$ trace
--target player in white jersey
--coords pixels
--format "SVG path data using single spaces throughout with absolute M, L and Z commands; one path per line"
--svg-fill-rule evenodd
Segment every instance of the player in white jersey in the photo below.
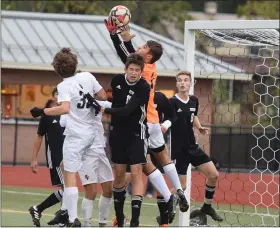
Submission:
M 65 188 L 64 197 L 69 216 L 69 223 L 65 226 L 70 227 L 81 227 L 81 223 L 78 219 L 77 213 L 78 193 L 76 178 L 77 172 L 81 169 L 83 162 L 82 157 L 87 155 L 88 149 L 96 142 L 100 141 L 100 134 L 99 136 L 95 118 L 95 112 L 92 107 L 90 102 L 86 99 L 86 94 L 97 97 L 98 100 L 106 100 L 106 93 L 93 75 L 88 72 L 84 72 L 75 75 L 78 63 L 76 54 L 72 53 L 71 49 L 67 48 L 64 48 L 56 54 L 53 60 L 52 64 L 56 73 L 63 78 L 63 82 L 58 84 L 58 102 L 62 104 L 56 107 L 42 109 L 35 107 L 30 111 L 34 118 L 43 115 L 60 115 L 67 114 L 67 123 L 64 134 L 66 135 L 63 147 L 64 175 Z
M 111 166 L 109 161 L 106 155 L 105 148 L 105 143 L 104 130 L 102 122 L 102 113 L 100 112 L 95 118 L 95 126 L 100 136 L 100 141 L 94 143 L 89 149 L 90 151 L 82 158 L 83 164 L 79 171 L 79 175 L 83 185 L 85 189 L 85 195 L 82 201 L 82 209 L 83 227 L 91 227 L 91 221 L 93 213 L 93 204 L 96 197 L 97 191 L 97 183 L 100 183 L 102 188 L 102 194 L 99 200 L 99 226 L 101 227 L 107 225 L 107 218 L 109 217 L 110 211 L 112 204 L 112 187 L 113 175 Z M 111 108 L 111 103 L 107 101 L 98 101 L 99 105 L 105 108 Z M 67 121 L 67 115 L 62 115 L 60 121 L 60 125 L 65 128 Z

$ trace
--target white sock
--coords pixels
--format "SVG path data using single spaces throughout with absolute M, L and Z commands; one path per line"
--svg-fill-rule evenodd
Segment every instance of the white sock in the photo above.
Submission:
M 78 192 L 78 188 L 76 187 L 66 187 L 64 191 L 65 195 L 65 204 L 68 211 L 69 217 L 69 222 L 74 222 L 75 219 L 79 217 L 77 216 Z
M 112 205 L 112 198 L 108 198 L 103 196 L 102 194 L 99 200 L 99 223 L 106 224 L 107 224 L 107 220 L 109 216 L 111 207 Z
M 168 177 L 176 190 L 182 189 L 178 174 L 176 170 L 176 168 L 174 164 L 175 163 L 170 163 L 170 164 L 163 166 L 164 171 L 165 173 Z
M 82 209 L 83 226 L 90 227 L 91 227 L 92 222 L 93 208 L 93 202 L 95 201 L 91 200 L 88 199 L 84 198 L 83 198 L 82 203 L 81 209 Z
M 65 200 L 66 196 L 65 195 L 65 191 L 63 191 L 63 195 L 62 200 L 61 210 L 63 210 L 63 211 L 67 210 L 66 203 L 65 205 Z
M 151 182 L 153 185 L 160 193 L 164 198 L 166 202 L 168 202 L 170 198 L 171 194 L 169 189 L 167 185 L 161 172 L 157 169 L 151 173 L 148 177 Z

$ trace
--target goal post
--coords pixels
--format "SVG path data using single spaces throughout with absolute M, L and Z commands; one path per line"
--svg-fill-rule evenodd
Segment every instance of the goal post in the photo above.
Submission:
M 240 181 L 244 189 L 236 191 L 231 187 L 229 191 L 235 194 L 236 200 L 244 192 L 249 199 L 248 204 L 252 205 L 253 210 L 247 215 L 252 217 L 260 215 L 261 225 L 268 226 L 273 225 L 277 225 L 277 218 L 279 221 L 279 214 L 272 213 L 270 208 L 275 208 L 279 210 L 279 201 L 276 202 L 277 193 L 279 199 L 279 188 L 273 187 L 274 192 L 269 192 L 271 183 L 279 184 L 274 178 L 279 178 L 279 173 L 270 170 L 269 167 L 270 162 L 275 160 L 279 165 L 279 160 L 275 159 L 278 152 L 278 159 L 280 151 L 272 147 L 273 144 L 279 145 L 279 126 L 277 127 L 275 121 L 278 121 L 279 111 L 279 33 L 276 29 L 279 29 L 279 20 L 225 20 L 223 21 L 185 21 L 184 45 L 185 49 L 184 58 L 184 69 L 191 73 L 193 85 L 190 91 L 191 96 L 194 94 L 195 78 L 212 80 L 212 88 L 215 94 L 221 93 L 223 85 L 227 84 L 223 90 L 224 93 L 219 97 L 226 94 L 227 100 L 217 107 L 218 101 L 224 98 L 209 98 L 213 104 L 215 111 L 226 108 L 226 112 L 212 113 L 209 119 L 213 120 L 219 115 L 223 124 L 223 115 L 233 116 L 233 122 L 227 122 L 227 126 L 230 128 L 235 125 L 234 118 L 237 116 L 241 119 L 244 112 L 240 109 L 241 101 L 230 105 L 230 102 L 235 99 L 233 85 L 234 82 L 244 81 L 251 82 L 254 77 L 258 77 L 257 82 L 253 86 L 252 92 L 260 99 L 250 107 L 255 115 L 256 123 L 251 126 L 252 135 L 257 135 L 254 131 L 256 126 L 264 129 L 264 135 L 256 137 L 256 145 L 252 147 L 250 151 L 246 151 L 255 165 L 251 169 L 243 172 L 247 175 L 249 184 L 242 182 L 240 175 L 237 175 L 237 179 L 232 181 L 230 186 L 234 185 L 235 181 Z M 241 224 L 239 216 L 249 208 L 243 205 L 241 212 L 235 212 L 224 210 L 224 215 L 237 215 L 236 222 L 228 222 L 229 225 L 235 224 L 240 225 L 256 225 L 249 220 Z M 185 195 L 191 205 L 192 172 L 190 164 L 187 173 L 187 188 L 185 191 Z M 179 213 L 179 226 L 190 226 L 190 213 L 192 206 L 189 211 L 185 213 Z M 263 171 L 258 170 L 260 159 L 267 163 L 267 168 Z M 259 204 L 254 203 L 255 199 L 260 199 L 267 213 L 259 209 Z M 200 52 L 196 50 L 197 41 L 201 38 L 203 40 L 200 44 L 204 50 Z M 268 139 L 267 147 L 261 147 L 262 136 Z M 258 183 L 264 183 L 266 190 L 260 193 Z M 267 129 L 276 134 L 271 139 L 266 134 Z M 254 107 L 259 104 L 264 106 L 257 110 L 262 114 L 256 114 Z M 269 161 L 265 151 L 271 151 L 273 159 Z M 249 97 L 246 89 L 241 89 L 242 96 Z M 261 158 L 256 157 L 254 148 L 260 149 L 259 153 Z M 271 182 L 265 180 L 264 176 L 267 172 L 270 176 Z M 270 214 L 273 222 L 268 224 L 266 221 Z M 232 111 L 233 107 L 239 107 L 239 113 Z M 233 202 L 229 208 L 235 207 L 237 202 Z M 245 190 L 245 184 L 253 186 Z M 253 175 L 256 173 L 260 174 L 259 179 Z M 223 177 L 227 180 L 231 179 L 225 174 Z M 268 109 L 271 109 L 274 115 L 268 113 Z M 261 95 L 258 91 L 262 89 L 265 90 Z M 272 99 L 272 104 L 269 104 L 268 99 Z M 256 53 L 251 53 L 253 49 L 256 49 Z M 268 118 L 264 120 L 262 116 L 267 116 Z M 222 49 L 227 49 L 224 54 Z M 213 143 L 209 138 L 209 144 Z M 216 194 L 222 193 L 218 190 Z M 272 200 L 270 205 L 268 199 Z M 257 59 L 258 63 L 253 63 Z M 209 64 L 209 67 L 203 66 Z M 212 120 L 209 124 L 212 126 Z M 217 82 L 218 86 L 214 87 Z M 274 91 L 270 93 L 269 90 Z

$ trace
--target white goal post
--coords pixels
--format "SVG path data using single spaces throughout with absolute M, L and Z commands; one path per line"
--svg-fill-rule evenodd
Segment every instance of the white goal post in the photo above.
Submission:
M 184 69 L 190 72 L 192 76 L 193 83 L 195 78 L 199 73 L 195 71 L 195 63 L 196 49 L 195 51 L 196 43 L 196 30 L 230 30 L 228 31 L 237 30 L 244 30 L 242 31 L 250 30 L 254 30 L 263 29 L 267 30 L 272 29 L 279 29 L 279 20 L 234 20 L 214 21 L 211 20 L 207 21 L 185 21 L 184 42 L 185 51 L 184 58 Z M 190 208 L 187 213 L 183 213 L 179 212 L 179 226 L 190 226 Z M 186 197 L 189 203 L 191 203 L 190 197 L 191 193 L 191 165 L 189 165 L 187 173 L 187 188 L 185 192 Z M 190 92 L 190 94 L 194 94 L 194 82 Z M 253 41 L 250 43 L 259 42 L 257 41 Z M 215 74 L 215 71 L 210 73 Z M 263 41 L 258 41 L 261 43 Z M 218 78 L 222 76 L 220 76 L 220 74 Z M 278 40 L 279 43 L 279 37 Z

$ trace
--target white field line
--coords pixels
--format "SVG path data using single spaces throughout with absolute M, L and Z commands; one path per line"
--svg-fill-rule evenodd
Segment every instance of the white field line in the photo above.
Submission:
M 5 208 L 1 209 L 1 212 L 4 213 L 9 213 L 24 214 L 29 214 L 29 212 L 25 211 L 16 210 L 8 209 L 3 209 Z M 41 214 L 44 216 L 52 217 L 54 216 L 53 214 L 43 213 Z M 151 227 L 153 225 L 143 224 L 139 224 L 142 226 L 147 226 Z M 97 219 L 92 218 L 93 221 L 99 222 L 99 220 Z M 80 218 L 79 218 L 79 219 L 83 220 Z
M 21 195 L 26 195 L 39 196 L 43 196 L 45 197 L 50 195 L 45 193 L 27 192 L 23 192 L 7 190 L 2 190 L 2 193 L 14 194 Z M 259 213 L 253 213 L 240 211 L 236 211 L 224 210 L 218 209 L 215 211 L 219 211 L 225 213 L 233 213 L 251 215 L 269 216 L 274 217 L 279 217 L 279 215 L 274 215 Z M 158 207 L 156 203 L 147 203 L 143 202 L 142 205 Z M 130 204 L 131 202 L 128 200 L 125 201 L 126 204 Z M 97 198 L 96 196 L 96 200 L 99 200 L 98 196 Z M 84 197 L 78 197 L 81 199 Z

